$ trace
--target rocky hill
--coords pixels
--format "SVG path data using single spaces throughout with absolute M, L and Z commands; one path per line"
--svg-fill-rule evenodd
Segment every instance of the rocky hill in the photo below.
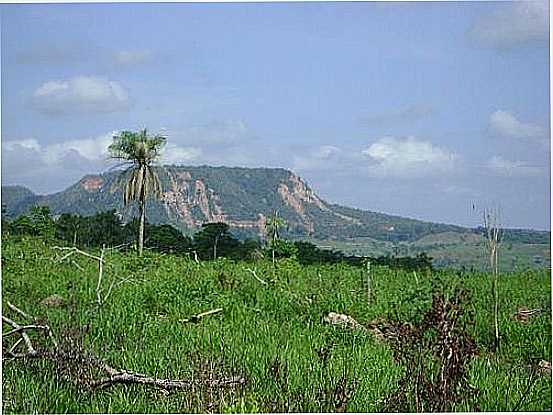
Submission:
M 346 240 L 352 238 L 371 238 L 383 241 L 413 241 L 425 236 L 445 232 L 461 232 L 467 230 L 457 226 L 431 223 L 373 212 L 355 209 L 328 203 L 319 197 L 300 177 L 285 169 L 211 167 L 205 166 L 186 167 L 166 166 L 158 171 L 163 184 L 163 193 L 160 201 L 148 200 L 147 217 L 151 223 L 169 223 L 186 232 L 193 232 L 206 222 L 225 222 L 238 234 L 244 236 L 263 235 L 267 218 L 276 210 L 287 223 L 285 234 L 291 237 L 307 237 L 315 239 Z M 49 195 L 39 196 L 20 186 L 2 186 L 2 203 L 6 208 L 7 215 L 13 217 L 23 213 L 35 204 L 48 205 L 54 214 L 75 213 L 86 215 L 114 208 L 127 220 L 136 214 L 136 206 L 123 207 L 119 171 L 97 175 L 88 175 L 64 191 Z

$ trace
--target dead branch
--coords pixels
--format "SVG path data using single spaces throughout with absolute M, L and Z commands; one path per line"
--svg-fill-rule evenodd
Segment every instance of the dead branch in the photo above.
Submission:
M 9 325 L 19 333 L 27 348 L 27 353 L 15 354 L 15 347 L 10 348 L 12 357 L 19 357 L 32 356 L 38 354 L 32 343 L 24 328 L 12 320 L 2 315 L 2 320 Z M 16 347 L 17 345 L 22 342 L 17 342 Z
M 114 288 L 126 282 L 133 281 L 131 278 L 131 275 L 129 275 L 129 276 L 120 280 L 116 282 L 114 281 L 111 283 L 107 293 L 102 301 L 103 302 L 107 301 L 113 289 Z
M 84 270 L 76 261 L 72 260 L 71 263 L 77 267 L 80 271 L 84 271 Z
M 129 243 L 125 243 L 112 247 L 106 248 L 109 250 L 113 250 L 117 251 L 121 249 L 122 248 L 129 246 L 133 243 L 130 242 Z
M 99 259 L 99 273 L 96 290 L 97 306 L 101 306 L 102 302 L 101 293 L 101 285 L 103 270 L 103 264 L 104 260 L 103 260 L 105 248 L 105 245 L 102 245 L 101 255 Z
M 94 382 L 91 386 L 95 389 L 108 387 L 117 384 L 127 384 L 134 383 L 138 384 L 149 385 L 160 388 L 164 390 L 177 389 L 191 389 L 193 386 L 202 385 L 214 388 L 229 386 L 241 385 L 245 383 L 245 378 L 239 376 L 223 379 L 217 379 L 202 381 L 173 380 L 171 379 L 161 379 L 152 377 L 138 373 L 122 371 L 117 371 L 109 377 Z
M 28 320 L 33 320 L 28 314 L 24 312 L 20 309 L 8 301 L 7 300 L 7 304 L 10 309 L 15 312 L 22 316 L 24 318 Z
M 47 334 L 54 347 L 58 346 L 57 342 L 49 326 L 42 324 L 33 324 L 23 325 L 19 324 L 5 316 L 2 316 L 2 320 L 7 324 L 11 326 L 13 329 L 3 334 L 3 338 L 15 334 L 19 334 L 20 337 L 9 350 L 8 353 L 11 357 L 31 357 L 37 355 L 38 352 L 31 342 L 30 338 L 26 332 L 28 330 L 42 330 Z M 36 318 L 32 317 L 8 301 L 7 304 L 10 309 L 20 315 L 27 320 L 32 321 L 36 323 Z M 27 353 L 15 354 L 16 349 L 23 340 L 27 348 Z
M 544 311 L 540 308 L 530 310 L 525 307 L 521 307 L 513 316 L 514 319 L 524 323 L 528 322 L 531 318 L 542 313 Z
M 54 246 L 53 249 L 55 249 L 65 251 L 70 251 L 56 261 L 60 262 L 72 255 L 76 253 L 80 254 L 93 259 L 103 262 L 103 258 L 90 254 L 75 247 L 64 247 Z
M 194 315 L 187 319 L 182 319 L 178 321 L 180 322 L 187 323 L 191 322 L 195 323 L 199 321 L 201 318 L 214 314 L 219 313 L 223 311 L 223 308 L 217 308 L 211 310 Z
M 367 303 L 371 305 L 372 299 L 372 288 L 371 269 L 371 262 L 369 259 L 366 264 L 367 287 Z
M 110 295 L 113 289 L 119 285 L 130 280 L 130 277 L 125 278 L 117 282 L 112 282 L 104 298 L 102 298 L 102 294 L 103 290 L 101 286 L 102 285 L 104 265 L 110 265 L 105 261 L 104 257 L 106 250 L 114 249 L 118 248 L 107 248 L 103 245 L 99 257 L 88 253 L 75 247 L 63 247 L 55 246 L 52 248 L 64 251 L 69 251 L 56 261 L 60 262 L 74 254 L 80 254 L 92 259 L 98 260 L 98 278 L 95 292 L 96 294 L 96 306 L 100 308 Z M 82 271 L 83 269 L 76 262 L 72 260 L 72 263 L 78 267 Z
M 499 209 L 485 209 L 483 217 L 486 240 L 489 255 L 490 267 L 492 274 L 492 293 L 494 301 L 494 318 L 495 340 L 495 348 L 498 349 L 500 345 L 499 320 L 499 296 L 498 292 L 499 274 L 499 268 L 498 261 L 499 249 L 502 238 L 502 231 L 500 223 L 500 210 Z
M 254 270 L 253 270 L 249 268 L 244 268 L 252 274 L 257 281 L 264 285 L 268 285 L 268 283 L 257 276 L 255 268 Z
M 7 337 L 13 334 L 19 333 L 25 330 L 33 330 L 31 329 L 40 330 L 48 330 L 48 326 L 36 325 L 32 324 L 34 325 L 30 325 L 20 326 L 2 334 L 2 337 Z
M 176 389 L 186 390 L 198 386 L 206 386 L 210 388 L 218 388 L 239 386 L 246 383 L 246 379 L 241 376 L 234 376 L 226 378 L 216 379 L 211 378 L 205 379 L 182 380 L 178 379 L 162 379 L 123 369 L 116 369 L 112 367 L 102 359 L 93 354 L 86 353 L 72 343 L 69 350 L 60 347 L 51 334 L 50 326 L 37 324 L 27 325 L 21 325 L 7 317 L 2 316 L 2 320 L 13 328 L 8 332 L 3 334 L 4 338 L 18 333 L 20 337 L 10 348 L 4 357 L 13 359 L 44 358 L 53 361 L 58 367 L 65 368 L 66 378 L 77 386 L 86 386 L 92 389 L 106 388 L 118 384 L 139 384 L 158 388 L 166 392 Z M 46 331 L 50 336 L 54 349 L 39 349 L 34 346 L 26 331 Z M 190 321 L 198 320 L 206 316 L 221 312 L 223 308 L 218 308 L 201 313 L 192 317 Z M 92 373 L 91 369 L 100 370 L 106 376 L 99 379 L 92 379 L 82 375 L 84 373 Z M 11 309 L 31 320 L 37 321 L 12 304 L 8 303 Z M 26 352 L 16 353 L 16 349 L 23 341 L 27 347 Z M 76 365 L 80 368 L 78 374 L 72 373 L 70 369 L 71 365 Z

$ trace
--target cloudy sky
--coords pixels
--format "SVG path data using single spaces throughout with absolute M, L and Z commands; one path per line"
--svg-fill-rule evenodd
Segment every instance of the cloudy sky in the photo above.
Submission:
M 164 162 L 187 165 L 274 166 L 289 168 L 302 176 L 325 200 L 360 208 L 431 220 L 473 226 L 481 223 L 480 209 L 500 205 L 505 225 L 550 229 L 549 10 L 547 1 L 535 2 L 395 3 L 151 4 L 115 4 L 1 5 L 2 111 L 2 184 L 23 184 L 40 193 L 60 191 L 86 174 L 106 169 L 106 148 L 116 130 L 143 128 L 169 135 Z

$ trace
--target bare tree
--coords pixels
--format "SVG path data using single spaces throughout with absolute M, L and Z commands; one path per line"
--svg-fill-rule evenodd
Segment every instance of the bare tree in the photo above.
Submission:
M 502 234 L 500 222 L 500 208 L 494 209 L 485 209 L 483 215 L 487 249 L 488 250 L 490 267 L 492 274 L 492 293 L 494 304 L 494 318 L 495 340 L 495 348 L 498 349 L 500 344 L 499 325 L 499 305 L 498 282 L 499 273 L 498 264 L 498 257 Z
M 273 266 L 275 266 L 275 249 L 277 241 L 279 238 L 279 229 L 286 225 L 286 221 L 279 217 L 279 213 L 278 210 L 275 210 L 270 218 L 267 219 L 266 225 L 267 235 L 271 237 L 271 242 L 272 258 Z

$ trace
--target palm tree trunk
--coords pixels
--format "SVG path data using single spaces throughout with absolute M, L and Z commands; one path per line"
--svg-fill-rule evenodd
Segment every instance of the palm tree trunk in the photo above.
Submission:
M 139 236 L 139 256 L 142 256 L 143 252 L 144 237 L 145 215 L 145 199 L 140 200 L 140 215 Z
M 214 241 L 213 252 L 213 258 L 214 260 L 217 259 L 217 246 L 220 235 L 217 235 Z

